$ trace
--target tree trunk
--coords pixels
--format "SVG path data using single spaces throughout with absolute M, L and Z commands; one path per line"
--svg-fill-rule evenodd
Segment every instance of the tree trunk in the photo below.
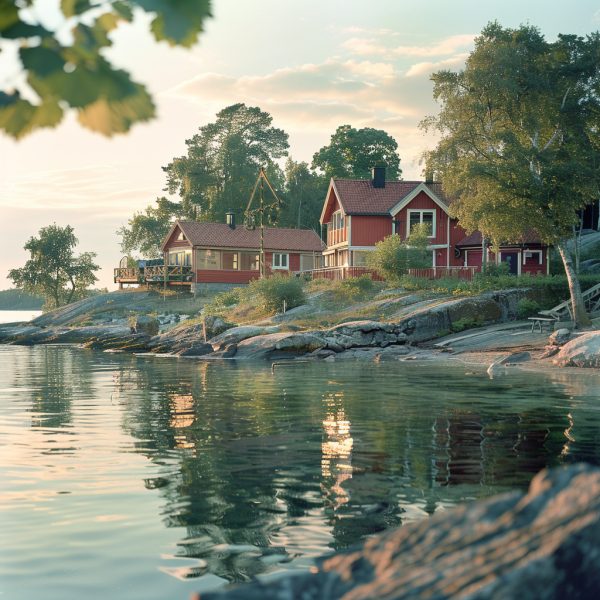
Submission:
M 586 311 L 577 273 L 573 264 L 572 256 L 567 244 L 566 240 L 562 240 L 556 245 L 562 259 L 569 287 L 572 309 L 572 314 L 575 327 L 585 327 L 591 324 L 590 318 Z

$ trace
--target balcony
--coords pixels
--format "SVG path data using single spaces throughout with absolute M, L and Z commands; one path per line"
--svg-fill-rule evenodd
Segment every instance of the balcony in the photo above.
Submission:
M 188 283 L 192 281 L 193 272 L 191 266 L 173 265 L 158 265 L 154 266 L 146 266 L 143 272 L 143 276 L 146 283 L 160 282 L 175 283 Z
M 347 241 L 347 229 L 345 226 L 344 228 L 331 230 L 329 227 L 330 224 L 328 224 L 327 239 L 327 246 L 330 247 Z

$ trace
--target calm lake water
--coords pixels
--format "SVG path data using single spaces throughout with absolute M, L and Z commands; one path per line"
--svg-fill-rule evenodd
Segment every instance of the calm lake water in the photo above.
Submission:
M 423 518 L 467 500 L 525 486 L 542 467 L 584 460 L 600 464 L 600 374 L 513 374 L 493 379 L 466 366 L 444 367 L 434 364 L 297 364 L 272 371 L 264 365 L 221 364 L 101 353 L 64 346 L 0 347 L 0 590 L 6 599 L 188 599 L 190 592 L 211 589 L 223 581 L 242 581 L 288 569 L 306 568 L 313 557 L 351 544 L 372 533 Z
M 41 315 L 42 311 L 36 310 L 38 311 L 29 310 L 31 311 L 11 310 L 0 310 L 0 323 L 7 323 L 25 321 L 29 321 L 34 318 Z

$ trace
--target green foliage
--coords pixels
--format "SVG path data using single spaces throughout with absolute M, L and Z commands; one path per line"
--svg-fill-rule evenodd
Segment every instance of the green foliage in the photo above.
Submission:
M 187 47 L 195 43 L 206 19 L 210 16 L 210 0 L 120 0 L 98 3 L 87 0 L 61 0 L 60 8 L 62 15 L 53 28 L 42 26 L 35 11 L 31 10 L 32 0 L 0 0 L 0 51 L 13 47 L 17 50 L 24 77 L 15 77 L 0 94 L 0 126 L 9 136 L 19 139 L 39 127 L 54 127 L 62 121 L 65 111 L 71 109 L 76 111 L 80 125 L 108 136 L 128 131 L 134 123 L 151 119 L 155 113 L 154 103 L 143 85 L 134 82 L 126 71 L 114 68 L 104 54 L 112 44 L 111 35 L 122 22 L 132 22 L 136 8 L 153 15 L 150 28 L 156 40 Z M 33 90 L 36 97 L 33 102 L 23 97 L 22 91 Z M 65 27 L 70 27 L 71 43 L 63 44 Z
M 158 258 L 162 255 L 161 250 L 161 245 L 171 226 L 173 218 L 181 217 L 181 206 L 163 197 L 156 200 L 156 207 L 150 205 L 142 212 L 136 213 L 128 222 L 128 226 L 123 226 L 116 232 L 121 238 L 121 249 L 124 254 L 134 254 L 139 252 L 144 258 Z
M 359 300 L 365 298 L 373 292 L 375 285 L 373 281 L 369 275 L 363 275 L 359 277 L 353 277 L 336 282 L 333 290 L 335 299 L 341 303 Z
M 465 317 L 456 321 L 451 324 L 451 332 L 456 333 L 466 330 L 475 328 L 480 327 L 483 323 L 482 319 L 476 317 L 472 318 L 468 317 Z
M 498 264 L 491 262 L 489 262 L 486 266 L 485 276 L 490 277 L 501 277 L 510 276 L 510 267 L 506 262 L 502 262 Z
M 541 310 L 541 306 L 537 301 L 527 298 L 523 298 L 518 301 L 517 308 L 517 314 L 520 319 L 524 319 L 536 314 Z
M 386 175 L 389 179 L 397 179 L 401 177 L 400 159 L 397 153 L 397 143 L 386 131 L 370 128 L 356 129 L 348 125 L 340 125 L 332 136 L 329 145 L 322 147 L 313 157 L 312 167 L 322 170 L 328 180 L 332 177 L 365 179 L 370 177 L 372 167 L 382 165 L 387 166 Z
M 0 290 L 0 310 L 40 310 L 44 303 L 44 299 L 39 296 L 27 293 L 17 289 Z
M 274 276 L 251 281 L 244 293 L 245 300 L 253 299 L 255 304 L 260 308 L 270 312 L 282 312 L 284 301 L 288 310 L 304 303 L 305 299 L 302 282 L 299 278 L 280 275 L 274 275 Z
M 571 275 L 571 297 L 575 310 L 575 321 L 582 324 L 588 322 L 582 302 L 576 276 L 566 244 L 579 220 L 580 209 L 597 198 L 600 181 L 600 94 L 600 33 L 596 32 L 584 38 L 572 35 L 559 35 L 557 41 L 549 44 L 534 26 L 522 26 L 517 29 L 504 29 L 497 23 L 491 23 L 481 32 L 462 72 L 441 71 L 433 75 L 434 97 L 441 105 L 440 115 L 423 121 L 424 129 L 435 131 L 440 137 L 437 148 L 427 156 L 428 169 L 440 173 L 446 192 L 457 198 L 450 209 L 468 231 L 479 230 L 495 243 L 518 242 L 532 230 L 544 241 L 558 246 L 565 268 Z
M 403 240 L 397 235 L 391 235 L 376 244 L 376 249 L 367 255 L 367 265 L 376 271 L 388 281 L 396 281 L 411 268 L 426 268 L 431 266 L 432 262 L 431 251 L 427 249 L 429 241 L 429 231 L 426 224 L 421 224 L 414 227 L 409 238 Z
M 76 257 L 73 250 L 77 243 L 73 228 L 69 226 L 61 227 L 55 224 L 42 228 L 39 232 L 39 237 L 31 237 L 24 247 L 31 255 L 23 268 L 11 270 L 8 275 L 17 288 L 31 294 L 43 296 L 47 307 L 56 308 L 86 295 L 87 288 L 98 280 L 94 273 L 100 268 L 94 263 L 95 253 L 85 252 Z
M 178 193 L 181 198 L 181 212 L 188 218 L 206 221 L 222 221 L 226 212 L 230 209 L 242 216 L 260 168 L 264 168 L 275 189 L 283 188 L 283 174 L 275 161 L 288 154 L 288 134 L 272 125 L 272 116 L 258 108 L 239 103 L 222 109 L 217 115 L 216 121 L 200 128 L 199 132 L 186 142 L 187 154 L 173 159 L 164 169 L 167 176 L 167 189 L 170 194 Z
M 286 227 L 308 228 L 318 231 L 320 226 L 319 220 L 328 186 L 327 178 L 310 170 L 307 162 L 296 162 L 288 157 L 285 167 L 284 205 L 279 216 L 279 225 Z

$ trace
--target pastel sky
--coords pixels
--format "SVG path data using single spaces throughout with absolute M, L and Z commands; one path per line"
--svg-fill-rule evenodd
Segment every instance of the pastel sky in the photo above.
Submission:
M 537 26 L 550 41 L 559 33 L 587 34 L 600 28 L 600 0 L 450 0 L 260 0 L 213 0 L 213 15 L 199 44 L 189 52 L 153 42 L 145 19 L 138 17 L 134 24 L 120 27 L 108 54 L 115 64 L 128 70 L 154 94 L 158 109 L 158 119 L 135 127 L 130 134 L 108 139 L 80 128 L 70 116 L 57 129 L 40 131 L 17 143 L 0 135 L 0 290 L 11 286 L 5 277 L 9 269 L 21 266 L 28 257 L 22 248 L 27 239 L 47 224 L 72 225 L 80 241 L 79 251 L 94 251 L 101 266 L 99 286 L 113 288 L 112 271 L 121 256 L 116 229 L 161 194 L 165 181 L 161 167 L 185 152 L 185 142 L 222 107 L 241 101 L 272 113 L 275 125 L 289 132 L 291 157 L 310 162 L 313 153 L 327 143 L 338 124 L 386 129 L 397 140 L 405 180 L 421 177 L 420 153 L 435 141 L 425 137 L 416 126 L 424 116 L 437 112 L 431 96 L 430 73 L 441 68 L 460 69 L 473 46 L 473 39 L 491 19 L 512 27 L 525 23 Z M 0 82 L 16 65 L 0 61 Z M 44 9 L 58 0 L 43 0 Z

